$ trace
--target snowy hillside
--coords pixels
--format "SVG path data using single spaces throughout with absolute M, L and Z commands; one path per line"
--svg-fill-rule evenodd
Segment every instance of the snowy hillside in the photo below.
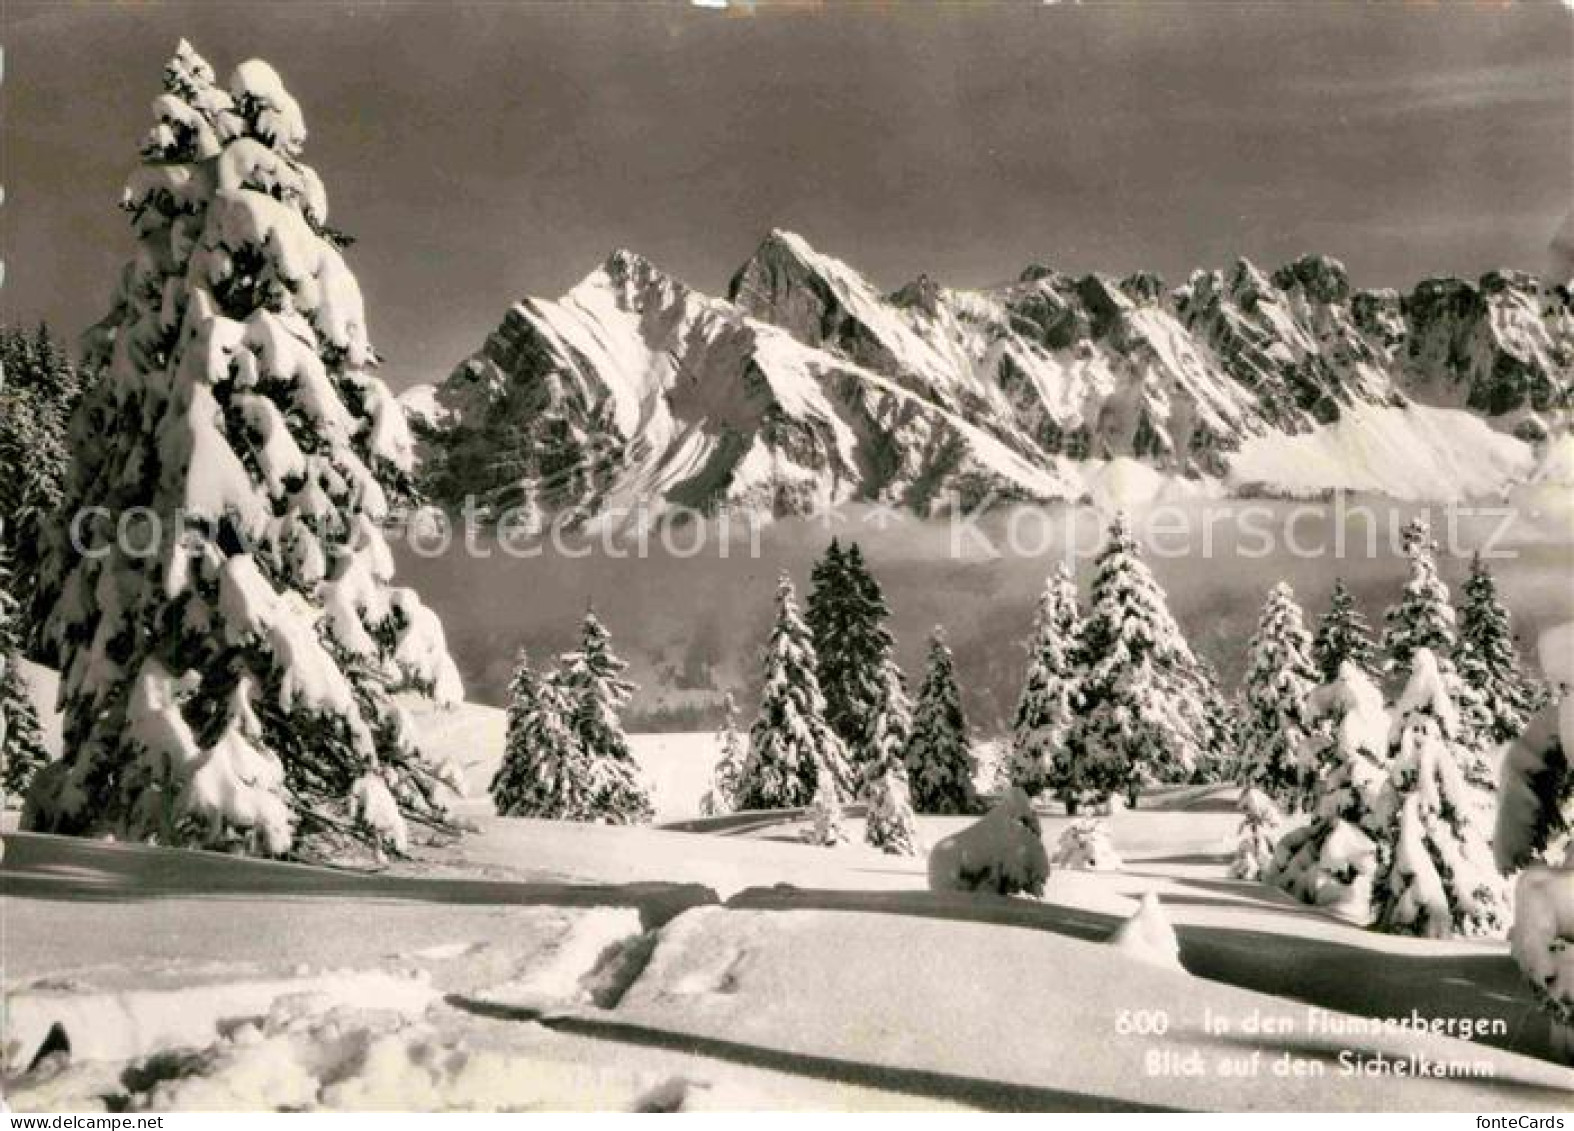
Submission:
M 886 295 L 853 268 L 789 232 L 773 231 L 731 281 L 726 301 L 699 293 L 632 252 L 618 251 L 560 300 L 523 300 L 441 386 L 411 389 L 405 401 L 424 438 L 426 480 L 440 500 L 478 494 L 499 510 L 520 506 L 531 519 L 579 505 L 600 512 L 644 500 L 711 509 L 726 503 L 766 515 L 802 514 L 852 499 L 878 500 L 928 513 L 955 499 L 1142 501 L 1169 490 L 1193 494 L 1229 488 L 1297 495 L 1344 487 L 1434 501 L 1493 493 L 1525 476 L 1535 442 L 1564 427 L 1574 379 L 1574 319 L 1567 290 L 1512 273 L 1422 283 L 1411 295 L 1353 291 L 1339 263 L 1310 255 L 1269 275 L 1243 259 L 1227 271 L 1198 271 L 1173 291 L 1154 275 L 1072 277 L 1035 264 L 1009 285 L 974 291 L 948 289 L 925 277 Z M 1158 482 L 1131 481 L 1134 495 L 1110 491 L 1111 468 L 1135 464 Z

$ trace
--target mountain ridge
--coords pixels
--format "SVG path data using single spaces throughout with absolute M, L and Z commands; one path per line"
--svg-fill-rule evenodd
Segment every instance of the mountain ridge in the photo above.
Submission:
M 436 390 L 422 386 L 405 395 L 418 420 L 427 488 L 441 502 L 477 495 L 495 515 L 515 507 L 533 520 L 568 511 L 590 518 L 644 501 L 658 509 L 740 507 L 777 518 L 862 499 L 929 513 L 991 499 L 1084 499 L 1128 463 L 1148 493 L 1210 494 L 1246 489 L 1303 493 L 1349 485 L 1289 475 L 1278 485 L 1263 446 L 1324 432 L 1375 429 L 1403 464 L 1411 437 L 1423 462 L 1447 464 L 1447 445 L 1466 443 L 1507 481 L 1533 463 L 1532 446 L 1567 426 L 1574 394 L 1574 306 L 1568 288 L 1513 271 L 1423 281 L 1409 292 L 1355 289 L 1338 259 L 1311 253 L 1269 272 L 1241 257 L 1227 269 L 1198 269 L 1172 289 L 1153 273 L 1069 275 L 1035 262 L 1010 283 L 974 290 L 949 288 L 923 275 L 889 292 L 796 234 L 774 228 L 730 279 L 725 298 L 704 294 L 630 249 L 616 249 L 560 299 L 524 298 Z M 1442 495 L 1481 491 L 1478 477 L 1437 485 Z M 1468 413 L 1492 428 L 1440 421 L 1438 414 Z M 1360 434 L 1325 445 L 1329 451 L 1362 449 Z M 1250 481 L 1234 474 L 1243 451 L 1252 452 Z M 1413 476 L 1402 476 L 1392 494 L 1414 497 Z M 1385 491 L 1381 473 L 1367 487 Z

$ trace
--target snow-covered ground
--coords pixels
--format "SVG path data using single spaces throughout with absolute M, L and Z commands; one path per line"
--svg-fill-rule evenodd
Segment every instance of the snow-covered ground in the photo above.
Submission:
M 4 862 L 10 1100 L 14 1107 L 152 1106 L 517 1107 L 940 1107 L 1567 1108 L 1574 1071 L 1551 1062 L 1549 1032 L 1502 943 L 1439 943 L 1370 934 L 1301 906 L 1263 885 L 1224 878 L 1234 815 L 1228 790 L 1180 789 L 1111 821 L 1122 871 L 1055 870 L 1042 900 L 926 891 L 923 860 L 886 857 L 857 843 L 828 850 L 799 844 L 791 815 L 746 815 L 690 824 L 699 831 L 594 827 L 495 818 L 472 802 L 479 830 L 456 844 L 417 846 L 415 859 L 379 876 L 194 853 L 24 835 L 8 837 Z M 1176 930 L 1184 973 L 1167 970 L 1107 942 L 1150 892 Z M 1501 1027 L 1478 1040 L 1399 1032 L 1351 1034 L 1343 1010 L 1370 1017 L 1454 1018 Z M 1474 1077 L 1435 1081 L 1394 1074 L 1393 1057 L 1467 1064 Z M 57 1024 L 75 1056 L 32 1062 Z M 1388 1072 L 1348 1075 L 1340 1056 L 1390 1059 Z M 967 822 L 947 817 L 920 822 L 930 844 Z M 1068 822 L 1049 816 L 1043 834 L 1051 844 Z

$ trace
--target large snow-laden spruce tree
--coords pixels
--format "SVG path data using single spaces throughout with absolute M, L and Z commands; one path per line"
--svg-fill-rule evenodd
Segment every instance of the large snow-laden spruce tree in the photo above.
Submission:
M 1487 717 L 1485 740 L 1495 744 L 1510 742 L 1523 731 L 1536 704 L 1534 689 L 1521 670 L 1510 615 L 1499 598 L 1494 577 L 1477 552 L 1473 557 L 1470 573 L 1463 586 L 1463 600 L 1457 616 L 1458 640 L 1452 659 L 1461 678 L 1478 694 Z
M 937 625 L 929 640 L 925 672 L 913 717 L 912 731 L 905 754 L 913 807 L 920 813 L 964 815 L 980 811 L 975 782 L 978 766 L 972 750 L 953 658 L 942 627 Z
M 1077 715 L 1067 737 L 1067 755 L 1098 799 L 1119 793 L 1134 805 L 1144 784 L 1185 779 L 1209 759 L 1218 730 L 1210 716 L 1221 700 L 1208 678 L 1208 669 L 1195 658 L 1168 608 L 1164 593 L 1144 562 L 1123 516 L 1116 515 L 1095 565 L 1089 614 L 1083 626 L 1079 650 L 1082 677 Z
M 850 776 L 844 746 L 825 718 L 825 702 L 817 682 L 815 649 L 808 628 L 799 612 L 792 582 L 784 572 L 777 587 L 775 621 L 763 655 L 764 677 L 758 713 L 750 731 L 749 752 L 737 791 L 740 809 L 794 808 L 809 805 L 817 795 L 821 774 L 830 772 L 836 790 L 826 796 L 841 797 L 843 784 Z
M 1379 800 L 1377 818 L 1384 823 L 1379 839 L 1379 865 L 1372 892 L 1377 928 L 1391 933 L 1438 937 L 1491 934 L 1507 926 L 1505 890 L 1494 868 L 1490 841 L 1491 796 L 1468 780 L 1466 770 L 1473 756 L 1469 732 L 1450 693 L 1446 677 L 1430 648 L 1419 648 L 1409 657 L 1411 677 L 1395 706 L 1389 738 L 1389 775 Z
M 1368 622 L 1357 606 L 1353 595 L 1342 578 L 1336 578 L 1330 595 L 1328 608 L 1319 619 L 1312 646 L 1312 657 L 1323 683 L 1330 683 L 1340 678 L 1340 670 L 1344 663 L 1352 663 L 1369 675 L 1377 675 L 1376 648 Z
M 1265 878 L 1302 901 L 1327 908 L 1363 924 L 1371 918 L 1371 889 L 1377 866 L 1377 838 L 1383 834 L 1377 815 L 1378 799 L 1387 778 L 1386 755 L 1390 720 L 1379 689 L 1354 660 L 1344 662 L 1335 680 L 1314 690 L 1307 699 L 1304 715 L 1310 727 L 1302 759 L 1311 772 L 1312 794 L 1309 821 L 1280 835 Z
M 531 817 L 575 821 L 595 820 L 596 806 L 590 761 L 570 722 L 572 707 L 555 680 L 539 676 L 530 664 L 527 654 L 521 649 L 510 684 L 503 759 L 489 786 L 497 813 L 506 817 Z
M 184 41 L 168 66 L 152 129 L 123 197 L 139 247 L 121 275 L 109 315 L 93 330 L 85 367 L 97 377 L 71 423 L 72 467 L 61 514 L 80 520 L 52 531 L 42 579 L 49 614 L 43 644 L 61 666 L 66 757 L 36 778 L 26 810 L 30 828 L 73 833 L 111 831 L 140 839 L 286 854 L 311 837 L 395 847 L 407 841 L 406 820 L 441 821 L 445 775 L 422 757 L 390 693 L 408 687 L 454 702 L 462 692 L 437 619 L 410 590 L 392 586 L 393 560 L 378 525 L 409 485 L 413 452 L 402 409 L 378 377 L 359 288 L 337 245 L 321 180 L 301 159 L 306 133 L 299 107 L 267 63 L 248 60 L 221 89 L 207 64 Z
M 568 704 L 568 722 L 583 752 L 588 774 L 589 810 L 579 819 L 611 824 L 637 824 L 652 821 L 654 810 L 618 715 L 638 688 L 621 676 L 629 665 L 613 652 L 610 635 L 592 610 L 583 617 L 579 649 L 562 655 L 552 679 Z
M 1084 798 L 1101 792 L 1086 761 L 1072 759 L 1066 741 L 1076 710 L 1079 681 L 1077 658 L 1082 619 L 1076 586 L 1068 568 L 1063 562 L 1047 581 L 1037 605 L 1029 652 L 1027 672 L 1017 703 L 1010 744 L 1003 768 L 1006 780 L 1031 796 L 1052 789 L 1073 815 Z
M 918 851 L 917 831 L 904 755 L 911 734 L 912 710 L 901 672 L 892 656 L 884 656 L 876 672 L 877 692 L 866 713 L 864 731 L 855 764 L 862 778 L 859 798 L 866 803 L 865 841 L 891 855 L 915 855 Z
M 49 761 L 35 707 L 21 668 L 21 651 L 17 632 L 18 606 L 11 594 L 11 577 L 4 551 L 0 549 L 0 791 L 13 798 L 22 798 L 33 778 Z
M 816 651 L 818 679 L 826 702 L 825 717 L 848 750 L 855 772 L 867 725 L 867 717 L 883 693 L 878 672 L 894 646 L 886 623 L 890 613 L 881 587 L 869 570 L 857 542 L 843 547 L 834 539 L 811 574 L 812 588 L 806 615 Z M 858 782 L 842 781 L 844 791 L 857 792 Z
M 747 748 L 737 726 L 737 709 L 732 691 L 725 693 L 723 705 L 723 723 L 717 734 L 718 760 L 714 768 L 709 786 L 701 798 L 699 808 L 702 816 L 717 816 L 734 812 L 737 806 L 738 788 L 746 758 Z
M 1271 589 L 1249 645 L 1246 671 L 1243 680 L 1238 759 L 1242 778 L 1267 792 L 1283 812 L 1291 814 L 1308 809 L 1313 782 L 1301 755 L 1309 733 L 1304 711 L 1307 698 L 1317 683 L 1311 655 L 1311 638 L 1304 626 L 1303 614 L 1291 587 L 1282 581 Z

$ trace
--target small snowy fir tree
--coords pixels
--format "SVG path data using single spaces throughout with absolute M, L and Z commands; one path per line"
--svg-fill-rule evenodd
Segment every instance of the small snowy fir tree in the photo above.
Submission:
M 569 704 L 569 722 L 586 759 L 589 774 L 590 810 L 585 819 L 611 824 L 634 824 L 650 822 L 655 813 L 618 716 L 637 687 L 621 677 L 628 665 L 613 652 L 609 633 L 591 610 L 584 616 L 579 649 L 561 656 L 553 679 Z
M 4 555 L 0 552 L 0 790 L 14 799 L 23 797 L 34 776 L 49 760 L 43 741 L 36 710 L 20 666 L 21 655 L 16 632 L 16 604 L 10 595 L 9 576 Z
M 912 714 L 901 671 L 890 654 L 883 657 L 877 672 L 879 693 L 867 710 L 864 735 L 856 762 L 863 777 L 861 798 L 866 804 L 865 842 L 891 855 L 915 855 L 918 851 L 916 822 L 911 801 L 904 753 L 911 734 Z
M 745 810 L 806 807 L 815 798 L 822 773 L 829 771 L 839 792 L 849 777 L 844 747 L 825 719 L 825 703 L 818 684 L 815 653 L 809 631 L 799 613 L 792 582 L 784 573 L 778 583 L 776 619 L 764 652 L 764 680 L 758 714 L 750 730 L 749 751 L 738 788 L 738 807 Z
M 1420 648 L 1427 648 L 1438 659 L 1450 657 L 1457 643 L 1456 619 L 1447 587 L 1439 575 L 1436 562 L 1436 548 L 1426 516 L 1417 516 L 1403 529 L 1402 542 L 1408 563 L 1409 575 L 1399 602 L 1386 611 L 1383 641 L 1384 665 L 1387 675 L 1401 687 L 1408 682 L 1412 657 Z
M 1054 866 L 1083 870 L 1108 871 L 1120 869 L 1124 864 L 1114 848 L 1109 821 L 1102 818 L 1082 818 L 1071 823 L 1058 839 L 1052 861 Z
M 848 838 L 842 819 L 842 806 L 839 790 L 832 774 L 822 771 L 818 776 L 813 797 L 804 814 L 806 823 L 801 836 L 805 843 L 826 847 L 830 847 L 847 842 Z
M 1511 741 L 1525 729 L 1536 698 L 1532 686 L 1521 671 L 1509 614 L 1498 597 L 1495 579 L 1477 553 L 1473 559 L 1470 574 L 1463 587 L 1464 600 L 1458 616 L 1458 641 L 1453 658 L 1460 677 L 1478 694 L 1488 718 L 1486 740 L 1497 745 Z
M 1009 749 L 1003 769 L 1007 781 L 1033 796 L 1052 789 L 1073 815 L 1085 796 L 1100 792 L 1087 761 L 1070 759 L 1066 739 L 1075 715 L 1078 684 L 1077 655 L 1081 618 L 1076 586 L 1064 562 L 1047 582 L 1037 607 L 1025 681 L 1018 700 Z
M 591 791 L 592 777 L 587 756 L 569 722 L 571 707 L 555 681 L 539 677 L 522 649 L 510 684 L 504 757 L 489 787 L 498 815 L 578 821 L 594 820 L 594 798 Z
M 914 713 L 912 731 L 904 757 L 906 763 L 914 808 L 921 813 L 946 814 L 971 814 L 977 812 L 979 804 L 974 781 L 979 767 L 971 751 L 967 725 L 955 674 L 954 661 L 942 628 L 937 625 L 930 638 L 925 674 Z
M 1180 947 L 1178 938 L 1156 894 L 1148 891 L 1141 898 L 1137 911 L 1120 925 L 1108 940 L 1108 944 L 1139 961 L 1171 970 L 1185 972 L 1180 960 Z
M 1389 738 L 1389 776 L 1378 805 L 1383 824 L 1373 899 L 1377 926 L 1386 932 L 1441 938 L 1494 933 L 1505 926 L 1505 891 L 1494 869 L 1487 828 L 1489 798 L 1467 780 L 1465 768 L 1471 757 L 1468 735 L 1435 656 L 1429 648 L 1420 648 L 1409 657 L 1411 677 L 1396 705 Z
M 1340 668 L 1348 661 L 1370 675 L 1377 674 L 1376 649 L 1368 622 L 1356 605 L 1354 597 L 1342 578 L 1336 578 L 1330 596 L 1328 609 L 1319 619 L 1312 647 L 1312 657 L 1323 683 L 1330 683 L 1340 678 Z
M 1283 812 L 1294 813 L 1307 807 L 1312 782 L 1301 757 L 1308 731 L 1304 715 L 1306 699 L 1317 683 L 1311 657 L 1311 639 L 1304 626 L 1302 612 L 1288 583 L 1281 582 L 1272 588 L 1249 646 L 1243 689 L 1242 716 L 1239 729 L 1239 763 L 1245 780 L 1268 793 Z
M 1247 786 L 1241 792 L 1237 806 L 1242 818 L 1237 831 L 1235 848 L 1229 874 L 1236 879 L 1253 880 L 1261 879 L 1271 866 L 1275 847 L 1283 825 L 1283 815 L 1270 797 L 1257 787 Z
M 1078 712 L 1067 737 L 1067 755 L 1096 797 L 1122 794 L 1134 806 L 1143 785 L 1155 781 L 1185 781 L 1208 756 L 1215 729 L 1207 716 L 1220 699 L 1168 609 L 1164 593 L 1144 563 L 1123 516 L 1117 515 L 1095 564 L 1090 610 L 1079 642 L 1082 676 Z
M 323 183 L 301 159 L 306 131 L 298 105 L 266 62 L 245 61 L 223 90 L 206 62 L 183 42 L 165 72 L 165 90 L 123 201 L 140 246 L 121 276 L 110 314 L 88 335 L 85 369 L 96 376 L 71 422 L 72 458 L 61 513 L 91 517 L 71 537 L 52 525 L 42 571 L 43 648 L 61 667 L 66 756 L 36 777 L 26 806 L 31 828 L 66 833 L 112 832 L 134 838 L 283 854 L 312 837 L 328 852 L 366 842 L 378 851 L 407 843 L 406 820 L 442 825 L 446 789 L 441 770 L 424 759 L 392 694 L 407 688 L 453 703 L 463 693 L 438 621 L 411 590 L 393 587 L 394 560 L 378 526 L 410 489 L 414 451 L 401 406 L 378 377 L 359 288 L 331 232 Z M 116 537 L 120 520 L 137 518 L 138 538 Z
M 737 712 L 734 697 L 730 691 L 725 694 L 723 706 L 724 720 L 717 737 L 719 757 L 713 772 L 710 785 L 700 802 L 701 816 L 716 816 L 734 812 L 737 805 L 738 787 L 743 771 L 747 748 L 737 728 Z
M 1336 680 L 1315 690 L 1308 698 L 1306 716 L 1313 730 L 1306 743 L 1306 764 L 1312 769 L 1314 790 L 1309 822 L 1285 833 L 1278 841 L 1267 879 L 1304 902 L 1329 908 L 1354 921 L 1365 923 L 1371 916 L 1371 888 L 1377 865 L 1376 837 L 1382 830 L 1376 815 L 1377 800 L 1385 780 L 1389 720 L 1379 689 L 1354 661 L 1345 661 Z

